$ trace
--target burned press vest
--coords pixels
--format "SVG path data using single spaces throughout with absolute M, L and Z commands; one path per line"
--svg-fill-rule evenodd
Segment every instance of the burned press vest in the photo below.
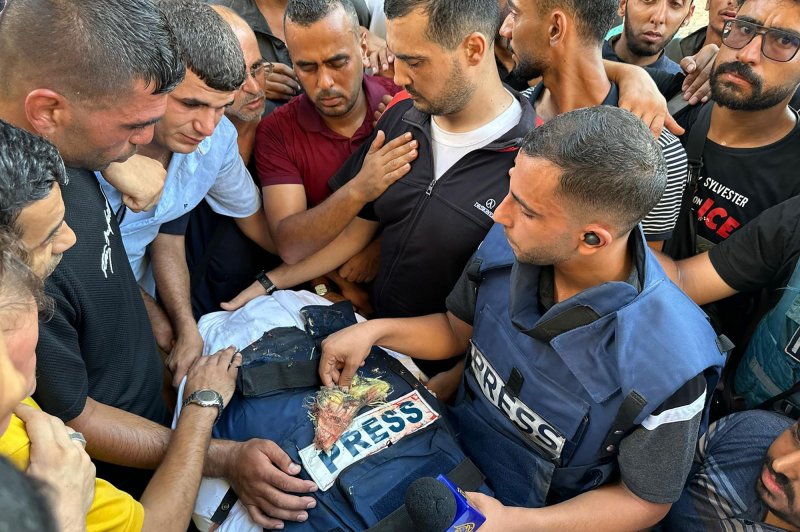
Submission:
M 468 271 L 479 284 L 471 350 L 468 356 L 464 379 L 452 413 L 459 429 L 462 446 L 487 477 L 488 485 L 505 505 L 536 507 L 559 502 L 616 479 L 617 471 L 616 453 L 620 440 L 687 382 L 702 372 L 707 378 L 707 399 L 711 396 L 725 358 L 704 313 L 668 280 L 654 256 L 646 249 L 641 231 L 632 232 L 642 292 L 625 282 L 603 283 L 555 305 L 543 314 L 539 308 L 538 282 L 541 268 L 516 262 L 500 225 L 495 225 L 477 252 Z M 706 426 L 707 407 L 702 426 Z
M 398 360 L 376 346 L 358 372 L 367 377 L 379 377 L 391 385 L 392 390 L 385 404 L 363 408 L 328 453 L 314 448 L 314 426 L 309 414 L 308 404 L 321 386 L 318 374 L 321 340 L 331 333 L 355 322 L 350 302 L 329 306 L 309 306 L 299 310 L 306 322 L 306 331 L 295 327 L 282 327 L 269 330 L 258 340 L 242 350 L 243 365 L 237 378 L 237 390 L 213 431 L 213 437 L 241 441 L 257 438 L 272 440 L 284 450 L 294 462 L 303 466 L 299 477 L 317 482 L 319 490 L 311 494 L 318 502 L 305 523 L 285 521 L 285 531 L 352 531 L 391 532 L 397 530 L 413 530 L 414 526 L 404 508 L 404 496 L 409 485 L 419 477 L 444 474 L 463 489 L 491 494 L 483 482 L 483 475 L 461 450 L 437 400 Z M 220 524 L 237 499 L 230 489 L 211 519 Z

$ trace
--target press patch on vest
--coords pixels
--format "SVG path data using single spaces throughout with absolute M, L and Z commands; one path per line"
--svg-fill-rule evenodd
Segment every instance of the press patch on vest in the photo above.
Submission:
M 554 461 L 560 459 L 566 440 L 564 436 L 541 416 L 520 400 L 507 392 L 505 383 L 478 348 L 473 344 L 471 349 L 470 360 L 470 369 L 486 399 L 494 405 L 542 452 L 544 456 Z
M 790 340 L 785 348 L 785 353 L 792 357 L 792 358 L 800 362 L 800 328 L 798 328 Z
M 428 426 L 440 417 L 415 390 L 402 397 L 364 413 L 355 418 L 349 428 L 327 453 L 316 449 L 313 444 L 299 451 L 300 458 L 306 470 L 321 491 L 326 491 L 331 487 L 340 473 L 349 466 L 380 451 L 403 438 Z

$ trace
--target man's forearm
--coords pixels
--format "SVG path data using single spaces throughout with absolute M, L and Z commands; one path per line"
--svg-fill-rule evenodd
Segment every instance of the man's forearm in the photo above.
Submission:
M 290 288 L 326 274 L 334 270 L 343 264 L 366 246 L 377 231 L 377 224 L 360 219 L 356 219 L 349 225 L 329 244 L 316 253 L 293 265 L 283 264 L 268 273 L 269 278 L 280 289 Z
M 176 331 L 176 335 L 180 336 L 184 334 L 196 332 L 197 328 L 191 308 L 189 273 L 185 255 L 185 237 L 181 235 L 162 234 L 153 241 L 150 247 L 152 268 L 161 301 Z
M 238 227 L 249 239 L 257 244 L 263 249 L 273 254 L 277 253 L 277 248 L 271 236 L 268 223 L 263 209 L 259 209 L 256 213 L 244 218 L 234 218 Z
M 211 437 L 211 430 L 217 415 L 217 408 L 203 408 L 196 405 L 189 405 L 183 411 L 169 442 L 169 448 L 164 458 L 141 497 L 141 502 L 144 507 L 144 531 L 183 531 L 189 523 L 202 476 L 204 461 Z
M 173 432 L 168 428 L 131 413 L 97 402 L 89 398 L 83 412 L 76 418 L 66 423 L 72 428 L 84 434 L 87 441 L 87 451 L 94 459 L 125 466 L 152 470 L 158 467 L 164 457 Z M 212 440 L 204 466 L 203 472 L 206 476 L 217 477 L 228 477 L 230 470 L 229 458 L 237 442 L 222 440 Z
M 621 482 L 589 491 L 562 503 L 537 509 L 521 508 L 510 508 L 509 522 L 517 525 L 512 530 L 526 531 L 533 530 L 544 530 L 558 532 L 591 530 L 595 532 L 611 532 L 638 531 L 654 526 L 667 514 L 671 505 L 650 503 L 639 498 L 629 491 Z
M 290 215 L 279 222 L 275 232 L 275 240 L 281 259 L 288 264 L 294 264 L 321 250 L 338 236 L 358 214 L 367 202 L 358 197 L 349 186 L 345 185 L 320 204 L 312 208 Z
M 70 427 L 79 432 L 83 433 L 87 441 L 86 451 L 95 459 L 124 466 L 146 469 L 155 469 L 162 460 L 170 438 L 170 429 L 134 414 L 95 401 L 88 397 L 83 412 L 77 417 L 67 422 Z
M 463 354 L 467 349 L 472 330 L 469 325 L 457 319 L 451 314 L 440 313 L 420 317 L 384 319 L 371 320 L 358 326 L 367 327 L 374 336 L 374 344 L 423 360 L 440 360 Z

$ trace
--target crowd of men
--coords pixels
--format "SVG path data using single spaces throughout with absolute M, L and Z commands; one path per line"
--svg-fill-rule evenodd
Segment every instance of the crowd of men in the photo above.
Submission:
M 481 530 L 800 530 L 800 187 L 800 100 L 800 1 L 769 0 L 550 0 L 0 0 L 0 530 L 188 530 L 203 478 L 225 479 L 255 529 L 291 529 L 333 510 L 321 487 L 278 442 L 256 437 L 214 438 L 211 432 L 241 385 L 242 344 L 209 354 L 197 320 L 214 311 L 236 312 L 281 290 L 308 290 L 332 302 L 348 301 L 366 319 L 324 339 L 318 371 L 324 386 L 346 388 L 375 345 L 412 356 L 464 453 L 486 480 L 468 499 L 487 519 Z M 677 34 L 703 6 L 709 25 L 681 39 Z M 417 463 L 405 485 L 425 472 Z

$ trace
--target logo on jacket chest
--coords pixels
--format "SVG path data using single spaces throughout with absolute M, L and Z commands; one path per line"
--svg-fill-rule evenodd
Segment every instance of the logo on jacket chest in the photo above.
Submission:
M 565 437 L 542 416 L 528 406 L 517 397 L 508 393 L 505 383 L 480 350 L 473 344 L 471 348 L 470 359 L 470 369 L 480 388 L 485 398 L 502 412 L 505 417 L 509 419 L 520 432 L 539 449 L 544 456 L 556 462 L 560 458 L 566 441 Z
M 491 218 L 493 218 L 493 212 L 497 204 L 496 200 L 490 198 L 482 204 L 476 201 L 473 206 Z

